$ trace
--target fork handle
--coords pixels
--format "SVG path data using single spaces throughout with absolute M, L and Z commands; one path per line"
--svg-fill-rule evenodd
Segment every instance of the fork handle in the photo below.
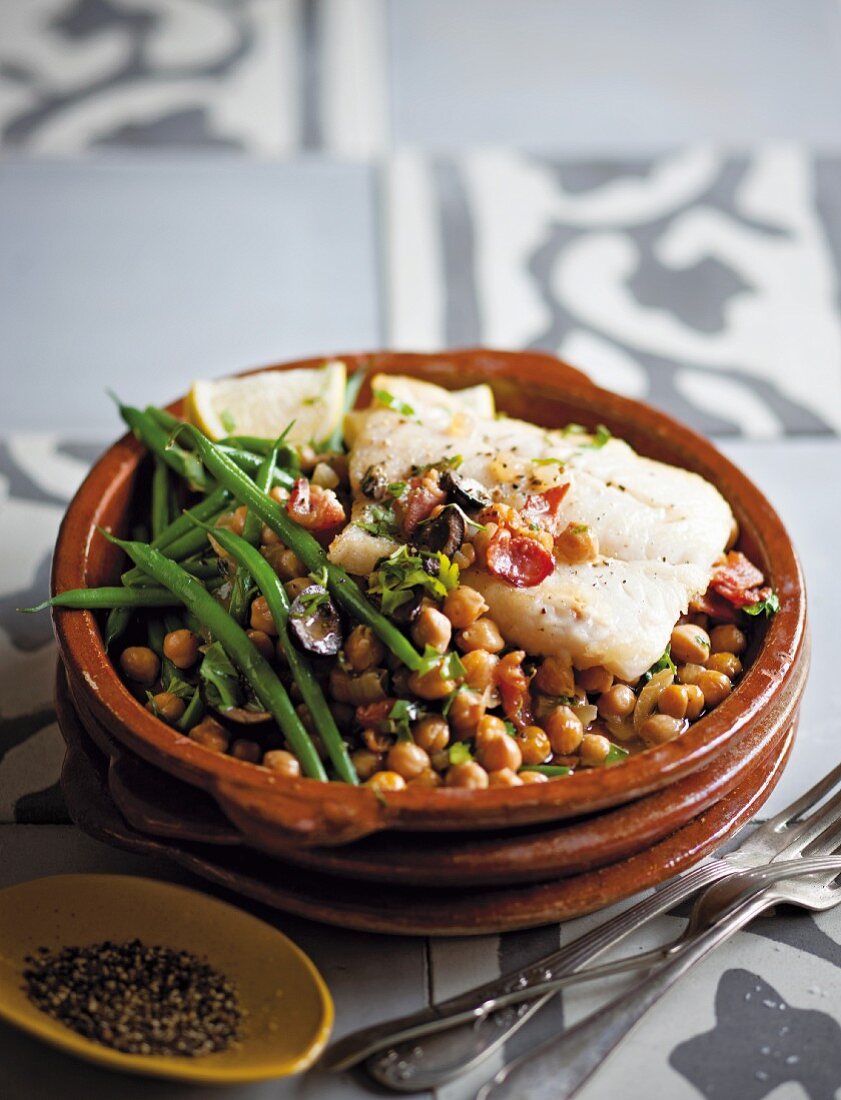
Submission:
M 570 1100 L 623 1038 L 680 977 L 717 946 L 775 903 L 774 893 L 767 890 L 753 896 L 717 925 L 699 935 L 646 978 L 560 1036 L 552 1038 L 504 1067 L 479 1093 L 476 1100 L 519 1100 L 524 1097 L 534 1100 Z

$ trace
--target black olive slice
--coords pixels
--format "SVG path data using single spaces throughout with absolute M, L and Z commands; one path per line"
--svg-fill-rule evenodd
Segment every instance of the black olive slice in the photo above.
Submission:
M 440 484 L 446 493 L 450 502 L 456 504 L 466 512 L 473 512 L 488 506 L 492 503 L 492 498 L 483 485 L 476 480 L 448 470 L 441 475 Z
M 307 587 L 297 596 L 290 607 L 289 618 L 289 629 L 294 639 L 300 647 L 309 652 L 323 656 L 332 656 L 338 653 L 342 645 L 342 635 L 341 624 L 338 612 L 327 591 L 323 586 L 315 584 Z
M 458 507 L 447 506 L 433 519 L 428 520 L 418 526 L 415 532 L 414 541 L 418 548 L 430 552 L 439 552 L 450 557 L 461 547 L 465 537 L 466 525 L 464 516 Z

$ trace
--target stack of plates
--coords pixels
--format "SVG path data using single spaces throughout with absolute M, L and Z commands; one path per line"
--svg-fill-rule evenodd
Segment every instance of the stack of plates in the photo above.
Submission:
M 586 770 L 549 783 L 483 791 L 410 789 L 387 795 L 343 784 L 281 778 L 266 770 L 207 750 L 158 720 L 127 692 L 105 651 L 96 619 L 90 612 L 56 611 L 53 617 L 62 659 L 57 688 L 58 715 L 69 749 L 64 785 L 73 818 L 84 829 L 113 843 L 169 857 L 218 882 L 287 911 L 362 930 L 412 934 L 470 934 L 523 928 L 582 915 L 665 880 L 703 857 L 757 812 L 778 779 L 791 746 L 809 663 L 802 575 L 790 539 L 764 496 L 705 440 L 646 406 L 599 389 L 567 365 L 542 354 L 464 351 L 427 355 L 389 354 L 344 357 L 349 368 L 410 374 L 454 388 L 487 381 L 505 412 L 548 425 L 603 423 L 643 453 L 696 471 L 716 484 L 736 512 L 743 547 L 779 593 L 782 609 L 760 631 L 744 676 L 731 696 L 677 740 L 633 756 L 616 768 Z M 122 565 L 119 553 L 96 529 L 128 530 L 143 448 L 127 435 L 105 453 L 71 503 L 56 546 L 53 591 L 114 582 Z

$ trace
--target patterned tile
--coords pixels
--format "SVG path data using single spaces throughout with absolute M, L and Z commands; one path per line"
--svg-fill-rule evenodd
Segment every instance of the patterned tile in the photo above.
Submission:
M 545 348 L 582 367 L 600 384 L 652 402 L 709 435 L 764 437 L 800 433 L 835 434 L 841 427 L 841 315 L 839 311 L 839 161 L 812 157 L 789 146 L 770 146 L 749 156 L 724 155 L 702 146 L 659 157 L 631 160 L 579 161 L 500 148 L 479 150 L 452 157 L 402 151 L 387 165 L 385 214 L 390 305 L 389 342 L 402 346 L 482 345 Z

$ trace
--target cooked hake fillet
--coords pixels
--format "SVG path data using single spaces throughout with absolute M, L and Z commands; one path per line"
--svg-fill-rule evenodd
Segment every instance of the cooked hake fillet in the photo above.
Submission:
M 506 638 L 535 654 L 567 654 L 579 668 L 602 664 L 625 680 L 637 677 L 662 655 L 674 625 L 693 597 L 707 590 L 713 563 L 727 544 L 733 524 L 731 509 L 715 488 L 695 473 L 638 456 L 628 444 L 614 438 L 596 447 L 590 435 L 552 430 L 509 418 L 493 419 L 480 402 L 478 413 L 435 386 L 412 387 L 412 380 L 380 378 L 373 387 L 399 389 L 401 411 L 379 405 L 352 413 L 350 475 L 354 498 L 353 521 L 366 521 L 372 504 L 361 493 L 361 483 L 370 468 L 378 468 L 389 483 L 407 480 L 413 468 L 460 457 L 458 474 L 477 480 L 499 501 L 518 507 L 531 495 L 569 483 L 560 514 L 567 523 L 587 525 L 598 539 L 599 560 L 576 568 L 558 563 L 553 575 L 537 587 L 517 589 L 475 568 L 464 579 L 482 590 Z M 366 575 L 395 544 L 350 524 L 329 548 L 331 559 L 356 575 Z
M 538 656 L 563 655 L 580 669 L 602 664 L 622 680 L 635 680 L 662 656 L 675 622 L 687 607 L 687 593 L 705 590 L 708 574 L 698 566 L 651 562 L 625 562 L 614 558 L 576 566 L 556 566 L 555 572 L 540 585 L 530 588 L 516 588 L 476 568 L 463 574 L 463 581 L 483 593 L 493 618 L 508 642 Z

